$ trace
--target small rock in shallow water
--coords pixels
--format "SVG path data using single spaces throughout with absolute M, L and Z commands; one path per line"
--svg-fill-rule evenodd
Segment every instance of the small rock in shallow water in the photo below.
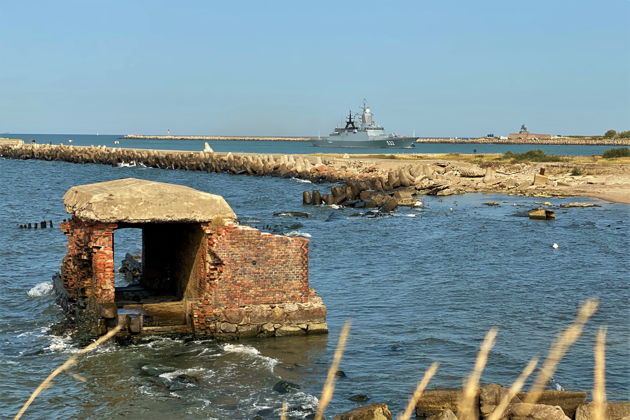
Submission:
M 180 374 L 175 377 L 176 380 L 182 383 L 189 384 L 193 384 L 195 385 L 199 384 L 199 379 L 196 377 L 190 375 L 184 374 Z
M 281 394 L 285 394 L 291 391 L 302 388 L 300 386 L 300 385 L 286 381 L 282 380 L 280 381 L 279 381 L 273 386 L 273 390 Z
M 264 408 L 258 411 L 257 411 L 256 415 L 254 419 L 274 418 L 275 416 L 274 410 L 271 408 Z
M 599 207 L 601 206 L 595 203 L 577 202 L 571 202 L 573 203 L 569 203 L 561 204 L 560 207 L 565 208 L 582 207 L 580 208 L 591 207 Z
M 338 371 L 334 374 L 338 377 L 343 377 L 345 378 L 347 376 L 345 372 L 342 370 L 336 370 Z
M 368 395 L 364 394 L 357 394 L 348 398 L 348 400 L 356 402 L 365 402 L 369 400 L 370 399 Z

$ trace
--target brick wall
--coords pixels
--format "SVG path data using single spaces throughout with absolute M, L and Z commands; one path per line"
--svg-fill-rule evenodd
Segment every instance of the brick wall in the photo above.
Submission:
M 110 223 L 100 223 L 84 221 L 73 216 L 69 221 L 62 224 L 61 229 L 68 237 L 67 253 L 62 262 L 61 273 L 64 287 L 72 299 L 92 298 L 99 303 L 114 302 L 114 283 L 115 279 L 114 264 L 113 233 L 118 225 Z
M 249 227 L 237 226 L 226 226 L 207 231 L 208 245 L 208 253 L 207 264 L 208 272 L 206 289 L 200 297 L 216 307 L 235 307 L 258 304 L 307 303 L 309 294 L 308 279 L 308 240 L 304 238 L 293 238 L 268 234 Z

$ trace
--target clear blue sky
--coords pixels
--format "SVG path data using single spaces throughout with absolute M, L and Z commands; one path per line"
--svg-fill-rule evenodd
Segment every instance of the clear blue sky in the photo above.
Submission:
M 0 11 L 0 132 L 27 133 L 152 133 L 239 135 L 315 135 L 328 133 L 350 107 L 356 110 L 364 97 L 372 105 L 376 120 L 392 132 L 425 136 L 466 136 L 514 132 L 524 122 L 533 133 L 600 134 L 607 129 L 630 130 L 630 0 L 580 1 L 330 1 L 253 1 L 249 2 L 173 1 L 41 1 L 2 1 Z

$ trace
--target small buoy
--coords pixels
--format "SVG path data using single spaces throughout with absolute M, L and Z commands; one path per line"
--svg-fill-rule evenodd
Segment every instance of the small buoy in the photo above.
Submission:
M 557 243 L 553 243 L 552 246 L 552 248 L 556 249 L 560 248 L 559 247 Z

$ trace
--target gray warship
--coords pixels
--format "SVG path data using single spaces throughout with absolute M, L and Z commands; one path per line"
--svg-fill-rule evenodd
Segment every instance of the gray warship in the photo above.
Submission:
M 374 120 L 372 113 L 365 100 L 364 100 L 360 117 L 360 123 L 358 128 L 354 121 L 352 111 L 349 112 L 345 125 L 345 127 L 337 127 L 328 137 L 311 140 L 312 145 L 318 147 L 353 148 L 409 148 L 413 147 L 418 137 L 413 137 L 399 136 L 395 134 L 386 134 L 383 127 L 378 125 Z

